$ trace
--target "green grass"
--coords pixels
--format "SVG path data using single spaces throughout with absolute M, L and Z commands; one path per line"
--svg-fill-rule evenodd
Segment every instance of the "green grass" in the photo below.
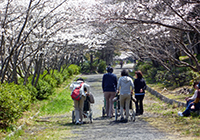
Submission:
M 26 139 L 47 139 L 47 137 L 51 136 L 51 132 L 53 134 L 52 138 L 58 139 L 56 138 L 60 136 L 56 134 L 55 133 L 57 129 L 53 130 L 47 128 L 54 124 L 59 126 L 59 123 L 54 120 L 49 121 L 52 123 L 48 124 L 48 122 L 43 124 L 36 122 L 35 119 L 30 119 L 30 117 L 34 116 L 38 111 L 39 109 L 40 113 L 36 116 L 36 118 L 40 116 L 50 116 L 62 114 L 65 114 L 73 109 L 73 101 L 70 96 L 71 92 L 69 88 L 70 83 L 74 80 L 76 76 L 72 76 L 63 83 L 60 87 L 56 88 L 55 93 L 48 98 L 49 99 L 39 101 L 39 100 L 33 103 L 30 110 L 24 113 L 23 117 L 16 122 L 16 123 L 12 125 L 16 128 L 25 123 L 26 124 L 24 129 L 28 129 L 35 126 L 42 125 L 39 127 L 44 127 L 44 126 L 48 127 L 44 130 L 44 133 L 35 135 L 33 134 L 27 134 L 23 131 L 25 130 L 20 130 L 16 131 L 15 135 L 10 137 L 5 136 L 12 132 L 10 131 L 2 131 L 0 135 L 0 139 L 6 137 L 6 140 L 15 140 L 19 139 L 21 140 L 22 137 Z M 69 118 L 63 118 L 63 122 L 70 121 L 71 121 L 71 117 Z M 70 134 L 69 130 L 66 130 L 66 127 L 63 127 L 63 131 Z
M 184 111 L 185 109 L 185 107 L 178 107 L 178 105 L 176 104 L 170 105 L 163 102 L 161 100 L 147 92 L 146 96 L 145 97 L 146 99 L 150 99 L 154 101 L 154 102 L 146 104 L 144 104 L 144 109 L 145 111 L 153 114 L 156 115 L 156 120 L 155 117 L 145 117 L 144 119 L 150 123 L 151 125 L 156 127 L 163 131 L 180 135 L 186 138 L 187 139 L 195 140 L 196 139 L 200 139 L 200 120 L 199 122 L 200 116 L 196 115 L 198 114 L 193 114 L 189 117 L 180 117 L 176 114 L 180 111 Z
M 172 99 L 182 102 L 186 102 L 185 99 L 187 97 L 189 97 L 193 95 L 193 93 L 192 93 L 188 95 L 182 94 L 178 94 L 178 90 L 182 89 L 183 88 L 191 88 L 192 90 L 192 86 L 187 86 L 176 88 L 170 89 L 172 88 L 165 88 L 165 87 L 164 85 L 159 83 L 160 84 L 148 84 L 148 86 L 160 93 L 166 97 L 170 99 Z M 166 89 L 168 90 L 164 90 L 164 88 Z
M 71 92 L 69 88 L 65 89 L 58 94 L 57 97 L 48 102 L 42 106 L 40 112 L 41 110 L 41 114 L 39 115 L 48 115 L 63 114 L 63 113 L 71 111 L 71 110 L 73 106 L 73 101 L 70 96 Z

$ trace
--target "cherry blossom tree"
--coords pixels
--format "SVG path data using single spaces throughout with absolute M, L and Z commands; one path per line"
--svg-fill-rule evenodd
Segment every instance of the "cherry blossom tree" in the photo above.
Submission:
M 158 62 L 163 65 L 166 69 L 170 70 L 173 65 L 180 67 L 190 67 L 193 71 L 198 72 L 200 71 L 200 65 L 196 56 L 199 54 L 199 16 L 199 1 L 187 1 L 179 0 L 175 1 L 161 0 L 134 0 L 136 1 L 120 0 L 122 1 L 112 0 L 106 5 L 103 10 L 108 11 L 103 13 L 99 12 L 103 20 L 104 20 L 108 23 L 112 23 L 112 30 L 116 33 L 114 37 L 116 39 L 127 44 L 128 45 L 123 45 L 128 49 L 133 51 L 137 57 L 142 59 L 147 58 Z M 191 59 L 189 63 L 178 58 L 184 55 Z
M 199 0 L 178 0 L 174 1 L 164 0 L 28 0 L 0 0 L 0 11 L 1 19 L 0 33 L 1 37 L 0 41 L 0 64 L 1 62 L 0 74 L 1 82 L 7 81 L 16 83 L 19 76 L 25 79 L 31 74 L 38 76 L 45 69 L 60 69 L 63 64 L 78 63 L 83 60 L 83 57 L 87 52 L 103 50 L 106 48 L 112 48 L 110 53 L 114 53 L 115 50 L 119 50 L 132 51 L 135 57 L 141 59 L 150 59 L 163 65 L 166 69 L 170 70 L 172 65 L 184 67 L 190 67 L 192 70 L 200 72 L 200 68 L 197 56 L 199 53 Z M 191 61 L 187 62 L 180 59 L 183 55 L 187 56 Z M 32 82 L 37 83 L 37 80 Z

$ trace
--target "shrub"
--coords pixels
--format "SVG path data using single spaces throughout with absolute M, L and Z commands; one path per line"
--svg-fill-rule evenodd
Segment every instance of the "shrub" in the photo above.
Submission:
M 98 66 L 98 73 L 104 73 L 106 69 L 106 62 L 102 60 L 100 60 L 100 62 Z
M 31 96 L 31 100 L 34 101 L 36 99 L 37 93 L 37 89 L 30 83 L 29 82 L 26 86 L 29 91 Z
M 152 63 L 148 61 L 147 62 L 143 63 L 145 62 L 139 62 L 137 65 L 136 69 L 142 71 L 143 74 L 147 76 L 148 74 L 147 70 L 148 71 L 151 67 L 152 69 Z
M 70 75 L 68 71 L 68 69 L 61 69 L 61 73 L 63 77 L 64 82 L 68 77 Z
M 81 72 L 84 73 L 90 73 L 90 64 L 86 61 L 85 61 L 82 66 L 81 68 Z
M 157 72 L 157 68 L 152 67 L 148 70 L 147 71 L 148 79 L 149 77 L 151 81 L 155 82 L 156 80 L 155 79 Z
M 59 72 L 57 71 L 59 70 L 54 70 L 54 72 L 52 76 L 56 81 L 56 86 L 58 86 L 63 83 L 64 79 L 61 73 Z
M 36 98 L 39 99 L 44 99 L 49 98 L 47 97 L 53 94 L 55 89 L 49 84 L 44 80 L 39 79 L 38 83 L 36 87 L 37 91 L 38 91 L 37 94 Z
M 27 87 L 22 85 L 17 85 L 13 83 L 7 84 L 9 83 L 5 83 L 0 85 L 0 91 L 1 95 L 0 102 L 0 124 L 4 127 L 8 126 L 9 125 L 13 122 L 18 119 L 22 116 L 22 112 L 28 109 L 31 103 L 31 94 Z
M 53 75 L 47 74 L 46 76 L 47 71 L 45 71 L 40 77 L 44 79 L 42 80 L 46 80 L 44 81 L 48 82 L 48 85 L 49 83 L 52 87 L 56 87 L 57 86 L 57 82 L 55 78 L 56 77 L 51 76 Z
M 37 93 L 37 89 L 32 85 L 30 81 L 32 80 L 32 76 L 31 75 L 28 79 L 28 80 L 25 86 L 26 86 L 27 90 L 28 89 L 31 96 L 32 101 L 34 101 L 36 99 Z M 23 78 L 19 78 L 19 85 L 22 85 L 23 87 L 24 79 Z
M 68 67 L 68 73 L 69 71 L 70 75 L 77 74 L 79 74 L 80 70 L 80 67 L 76 65 L 72 64 Z

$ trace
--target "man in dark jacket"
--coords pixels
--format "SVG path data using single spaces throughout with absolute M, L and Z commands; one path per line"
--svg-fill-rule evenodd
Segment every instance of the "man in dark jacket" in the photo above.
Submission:
M 108 117 L 112 118 L 113 114 L 113 99 L 115 96 L 117 88 L 117 77 L 114 73 L 113 75 L 113 68 L 111 67 L 107 67 L 107 72 L 109 72 L 103 75 L 102 84 L 102 88 L 104 93 L 104 97 L 106 101 L 106 113 Z

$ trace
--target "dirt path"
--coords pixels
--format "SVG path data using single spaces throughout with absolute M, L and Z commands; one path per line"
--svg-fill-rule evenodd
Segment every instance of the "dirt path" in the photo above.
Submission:
M 92 92 L 95 98 L 95 103 L 92 107 L 93 113 L 93 117 L 94 119 L 92 124 L 88 123 L 81 125 L 76 125 L 72 124 L 71 117 L 71 111 L 63 115 L 53 116 L 44 116 L 46 117 L 39 116 L 31 121 L 33 121 L 31 125 L 27 124 L 25 129 L 22 135 L 17 138 L 14 138 L 14 140 L 30 140 L 34 139 L 39 140 L 68 140 L 94 140 L 92 139 L 101 140 L 143 140 L 176 140 L 181 138 L 173 134 L 169 134 L 162 131 L 152 126 L 147 122 L 145 121 L 145 117 L 156 119 L 156 115 L 146 112 L 141 116 L 136 116 L 136 121 L 132 122 L 130 121 L 126 123 L 115 122 L 114 119 L 102 118 L 102 114 L 103 100 L 104 99 L 101 86 L 102 78 L 103 74 L 95 74 L 91 75 L 82 75 L 87 78 L 86 82 L 91 85 Z M 114 73 L 118 76 L 120 76 L 121 69 L 117 66 L 114 70 Z M 155 101 L 149 99 L 145 95 L 144 103 L 146 104 L 151 103 Z M 130 69 L 134 66 L 130 64 L 123 67 L 128 68 Z
M 72 128 L 72 133 L 77 134 L 77 136 L 67 137 L 67 139 L 80 139 L 78 140 L 87 139 L 92 140 L 94 139 L 103 140 L 107 139 L 112 140 L 128 140 L 132 139 L 143 140 L 154 140 L 158 139 L 159 140 L 176 139 L 178 138 L 174 136 L 174 137 L 163 132 L 162 132 L 155 128 L 151 126 L 146 122 L 142 119 L 142 116 L 136 117 L 136 121 L 134 122 L 121 123 L 117 122 L 114 121 L 114 118 L 110 119 L 106 118 L 102 118 L 103 95 L 101 85 L 102 78 L 103 74 L 96 74 L 92 75 L 85 75 L 87 78 L 86 82 L 91 85 L 92 93 L 93 93 L 95 97 L 95 101 L 96 101 L 92 108 L 93 110 L 93 116 L 94 120 L 92 124 L 84 124 L 80 126 Z M 118 76 L 120 76 L 121 69 L 117 65 L 115 69 L 114 68 L 114 73 Z M 144 116 L 155 117 L 154 115 L 144 112 Z M 131 68 L 134 66 L 130 64 L 129 65 L 125 65 L 124 68 Z M 148 99 L 145 99 L 144 103 L 149 103 Z

